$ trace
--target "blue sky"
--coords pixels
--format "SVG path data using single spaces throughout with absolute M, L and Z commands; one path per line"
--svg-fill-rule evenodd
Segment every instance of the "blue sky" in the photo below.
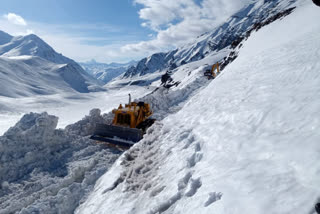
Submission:
M 4 14 L 11 12 L 17 14 L 30 22 L 40 22 L 52 25 L 60 25 L 61 30 L 67 31 L 75 36 L 80 35 L 86 37 L 100 37 L 95 41 L 88 41 L 88 43 L 93 44 L 102 45 L 111 43 L 113 39 L 119 40 L 119 37 L 130 41 L 148 39 L 148 35 L 152 33 L 150 30 L 141 26 L 142 20 L 139 19 L 138 12 L 141 6 L 128 0 L 96 0 L 92 1 L 86 0 L 31 0 L 26 1 L 20 0 L 1 0 L 0 14 Z M 101 37 L 105 37 L 105 40 L 101 40 Z
M 120 0 L 16 0 L 1 0 L 0 15 L 0 29 L 14 35 L 22 35 L 33 33 L 39 36 L 51 45 L 55 49 L 65 55 L 78 61 L 86 61 L 93 59 L 102 62 L 123 62 L 144 57 L 156 52 L 170 50 L 190 41 L 200 34 L 213 28 L 232 13 L 239 9 L 243 4 L 236 0 Z

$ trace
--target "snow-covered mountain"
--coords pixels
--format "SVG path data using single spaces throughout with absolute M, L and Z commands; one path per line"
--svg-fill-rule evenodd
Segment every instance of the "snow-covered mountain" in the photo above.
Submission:
M 111 148 L 96 144 L 88 139 L 96 124 L 112 120 L 111 112 L 104 114 L 94 108 L 88 116 L 62 130 L 56 129 L 58 117 L 46 114 L 27 114 L 0 138 L 0 214 L 15 213 L 87 213 L 145 214 L 211 213 L 232 214 L 236 213 L 257 214 L 273 213 L 278 214 L 315 214 L 314 205 L 320 201 L 320 165 L 319 160 L 320 142 L 320 72 L 320 25 L 316 20 L 320 19 L 319 9 L 308 0 L 285 0 L 279 1 L 255 0 L 252 11 L 267 7 L 277 2 L 278 13 L 272 15 L 260 13 L 266 18 L 255 24 L 240 37 L 225 48 L 212 51 L 201 59 L 176 65 L 172 77 L 181 82 L 178 86 L 169 90 L 159 86 L 157 72 L 140 76 L 135 75 L 121 82 L 143 82 L 145 76 L 156 82 L 138 93 L 133 86 L 123 86 L 98 97 L 99 102 L 112 103 L 117 96 L 135 92 L 134 98 L 150 103 L 157 121 L 147 132 L 144 139 L 122 154 L 117 153 Z M 203 76 L 203 69 L 220 60 L 226 68 L 213 80 L 209 80 Z M 73 108 L 67 113 L 72 115 Z
M 104 90 L 99 86 L 100 83 L 89 75 L 74 61 L 58 53 L 46 43 L 37 36 L 32 34 L 30 35 L 13 37 L 4 32 L 0 31 L 0 73 L 1 77 L 0 80 L 1 90 L 0 95 L 12 97 L 23 96 L 27 96 L 41 94 L 49 94 L 58 93 L 62 91 L 75 91 L 85 93 L 92 91 Z
M 202 59 L 207 56 L 222 49 L 233 46 L 238 41 L 245 37 L 247 32 L 255 26 L 270 17 L 284 10 L 284 8 L 289 9 L 296 1 L 269 0 L 267 1 L 260 0 L 253 0 L 238 12 L 231 17 L 224 23 L 213 30 L 200 36 L 192 42 L 175 50 L 165 53 L 157 53 L 150 56 L 139 61 L 135 67 L 129 68 L 123 76 L 123 78 L 129 78 L 135 76 L 141 76 L 164 69 L 173 69 L 184 64 Z M 214 64 L 215 62 L 210 63 Z
M 2 45 L 10 42 L 13 37 L 10 35 L 2 31 L 0 31 L 0 45 Z
M 131 61 L 127 63 L 112 63 L 108 64 L 104 63 L 99 63 L 94 60 L 91 60 L 91 61 L 83 63 L 79 63 L 84 69 L 84 70 L 95 78 L 105 83 L 109 82 L 113 79 L 121 75 L 122 74 L 129 68 L 136 65 L 137 61 Z

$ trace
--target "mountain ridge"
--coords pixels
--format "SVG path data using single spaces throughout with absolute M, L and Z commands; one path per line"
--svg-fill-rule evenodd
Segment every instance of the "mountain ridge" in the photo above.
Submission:
M 40 94 L 46 94 L 59 93 L 63 91 L 85 93 L 105 90 L 99 86 L 103 84 L 92 77 L 85 72 L 82 67 L 73 60 L 58 53 L 50 46 L 35 34 L 14 37 L 0 30 L 0 42 L 1 72 L 1 85 L 6 89 L 0 94 L 3 96 L 15 97 L 24 96 L 28 96 Z M 38 82 L 33 78 L 41 78 Z M 38 91 L 37 86 L 42 89 Z M 6 84 L 10 81 L 10 85 Z M 48 81 L 44 79 L 49 78 Z
M 209 55 L 225 48 L 230 48 L 233 42 L 238 40 L 239 38 L 244 37 L 246 32 L 256 24 L 261 22 L 295 4 L 298 0 L 288 1 L 284 1 L 276 0 L 272 1 L 258 0 L 250 3 L 231 16 L 226 22 L 218 26 L 214 29 L 197 37 L 194 41 L 169 52 L 160 52 L 144 58 L 138 62 L 136 66 L 129 68 L 124 74 L 122 78 L 129 78 L 135 76 L 141 76 L 161 70 L 173 69 L 181 65 L 200 60 Z
M 88 73 L 95 78 L 105 83 L 105 84 L 109 82 L 115 78 L 123 74 L 129 68 L 136 65 L 137 62 L 133 60 L 129 62 L 125 63 L 117 63 L 113 62 L 108 64 L 106 63 L 101 63 L 94 61 L 96 60 L 91 60 L 91 61 L 83 63 L 79 63 L 87 73 Z

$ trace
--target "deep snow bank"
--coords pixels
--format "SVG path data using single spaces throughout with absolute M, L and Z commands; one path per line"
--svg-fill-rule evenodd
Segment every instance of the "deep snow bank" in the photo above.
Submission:
M 77 123 L 70 125 L 64 130 L 56 129 L 58 118 L 44 113 L 40 114 L 32 113 L 24 115 L 20 121 L 13 127 L 8 130 L 4 135 L 0 137 L 0 213 L 3 214 L 19 212 L 24 213 L 72 213 L 82 199 L 92 188 L 98 178 L 112 165 L 119 155 L 119 152 L 106 147 L 100 146 L 89 140 L 87 135 L 92 134 L 96 123 L 103 122 L 110 119 L 107 115 L 102 116 L 99 109 L 93 109 L 90 114 Z
M 306 4 L 301 4 L 294 13 L 265 27 L 251 36 L 244 44 L 237 59 L 225 69 L 223 73 L 207 87 L 196 95 L 177 113 L 169 116 L 160 123 L 156 123 L 148 132 L 143 141 L 124 154 L 117 162 L 96 184 L 94 191 L 82 205 L 77 209 L 77 213 L 248 213 L 277 213 L 281 214 L 304 213 L 313 213 L 313 207 L 320 194 L 320 164 L 318 160 L 320 148 L 320 102 L 320 51 L 320 26 L 316 20 L 320 20 L 320 11 L 311 2 L 301 1 Z

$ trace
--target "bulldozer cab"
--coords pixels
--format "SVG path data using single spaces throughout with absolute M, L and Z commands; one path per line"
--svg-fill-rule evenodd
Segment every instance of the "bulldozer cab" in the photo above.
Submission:
M 120 105 L 118 108 L 113 110 L 114 116 L 115 114 L 114 119 L 112 124 L 118 126 L 133 128 L 135 128 L 148 117 L 152 114 L 149 104 L 142 102 L 137 103 L 133 102 L 130 103 L 125 105 L 125 109 Z
M 115 125 L 126 127 L 134 128 L 135 119 L 133 115 L 134 113 L 125 109 L 120 111 L 115 111 L 115 116 L 112 124 Z

